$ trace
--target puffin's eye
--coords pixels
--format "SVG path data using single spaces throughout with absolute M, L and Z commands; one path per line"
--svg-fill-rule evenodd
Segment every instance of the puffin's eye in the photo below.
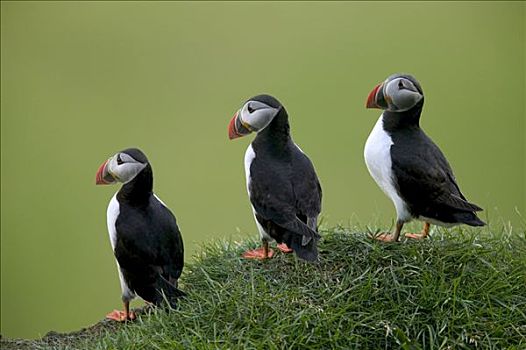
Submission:
M 402 80 L 399 80 L 398 86 L 400 90 L 405 88 L 405 87 Z
M 117 164 L 120 165 L 124 163 L 121 158 L 119 153 L 117 156 Z
M 249 105 L 251 104 L 248 104 L 247 109 L 249 113 L 252 113 L 256 110 L 254 109 Z

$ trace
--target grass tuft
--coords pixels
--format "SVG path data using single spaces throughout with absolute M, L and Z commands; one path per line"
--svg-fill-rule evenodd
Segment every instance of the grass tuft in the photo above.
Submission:
M 390 349 L 526 349 L 526 233 L 507 230 L 496 233 L 463 228 L 448 230 L 438 229 L 430 239 L 389 244 L 374 241 L 361 231 L 337 227 L 321 230 L 320 263 L 311 264 L 300 261 L 292 255 L 277 254 L 275 259 L 263 262 L 242 260 L 240 256 L 244 250 L 258 245 L 257 241 L 237 242 L 220 241 L 207 244 L 185 269 L 180 285 L 189 295 L 175 310 L 153 310 L 147 315 L 141 316 L 137 322 L 106 330 L 102 337 L 88 339 L 72 347 L 68 345 L 62 348 L 116 349 Z

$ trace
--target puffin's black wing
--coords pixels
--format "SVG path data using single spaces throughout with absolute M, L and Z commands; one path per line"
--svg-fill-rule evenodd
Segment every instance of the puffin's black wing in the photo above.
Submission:
M 175 304 L 175 300 L 185 294 L 177 289 L 177 280 L 182 272 L 184 261 L 184 249 L 181 235 L 174 216 L 158 199 L 152 196 L 147 209 L 128 206 L 121 206 L 119 216 L 116 222 L 117 238 L 114 252 L 125 279 L 131 289 L 144 299 L 155 304 L 159 304 L 164 300 L 163 292 L 171 304 Z
M 321 209 L 322 189 L 311 161 L 303 152 L 296 147 L 296 148 L 292 154 L 292 169 L 293 189 L 296 202 L 296 207 L 297 213 L 304 216 L 308 219 L 316 221 Z M 311 229 L 316 230 L 316 226 L 313 227 L 309 226 Z
M 310 183 L 304 187 L 296 186 L 296 180 L 301 174 L 294 173 L 300 170 L 295 168 L 297 160 L 285 159 L 278 161 L 274 159 L 268 159 L 261 155 L 257 155 L 250 168 L 251 180 L 249 185 L 250 201 L 256 213 L 256 218 L 270 236 L 280 243 L 285 243 L 294 250 L 300 258 L 311 261 L 317 258 L 316 244 L 319 237 L 316 231 L 307 225 L 307 219 L 319 212 L 319 204 L 314 204 L 317 197 L 321 198 L 321 191 L 313 191 L 312 196 L 316 197 L 313 201 L 307 197 L 307 190 L 311 187 L 315 189 L 319 188 L 316 180 L 311 179 Z
M 467 201 L 457 185 L 452 169 L 440 149 L 420 130 L 417 135 L 412 135 L 401 142 L 395 141 L 391 148 L 392 167 L 399 193 L 409 207 L 412 214 L 417 217 L 422 216 L 437 220 L 446 223 L 463 223 L 474 226 L 480 226 L 485 224 L 473 213 L 482 210 L 479 206 Z

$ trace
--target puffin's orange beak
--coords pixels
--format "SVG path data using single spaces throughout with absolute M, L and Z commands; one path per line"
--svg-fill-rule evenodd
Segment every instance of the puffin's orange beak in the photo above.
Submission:
M 96 174 L 96 185 L 105 185 L 112 184 L 116 182 L 112 175 L 107 171 L 107 165 L 109 161 L 110 160 L 106 160 L 99 168 Z
M 383 83 L 379 83 L 369 94 L 366 103 L 366 108 L 382 108 L 377 104 L 376 100 L 377 91 L 383 87 Z
M 238 117 L 239 111 L 235 113 L 235 114 L 232 118 L 228 126 L 228 131 L 229 139 L 231 140 L 237 138 L 244 136 L 238 132 L 235 125 L 236 123 L 236 118 Z

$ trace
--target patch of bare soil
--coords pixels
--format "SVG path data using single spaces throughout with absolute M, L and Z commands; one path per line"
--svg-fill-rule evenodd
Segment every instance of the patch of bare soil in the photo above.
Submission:
M 3 338 L 0 334 L 0 350 L 28 350 L 53 348 L 66 346 L 73 349 L 80 349 L 87 340 L 101 337 L 108 332 L 112 332 L 124 326 L 126 323 L 120 323 L 105 319 L 91 326 L 69 333 L 61 333 L 53 331 L 48 332 L 45 336 L 40 339 L 11 339 Z M 147 311 L 144 308 L 134 309 L 137 314 L 143 314 Z

